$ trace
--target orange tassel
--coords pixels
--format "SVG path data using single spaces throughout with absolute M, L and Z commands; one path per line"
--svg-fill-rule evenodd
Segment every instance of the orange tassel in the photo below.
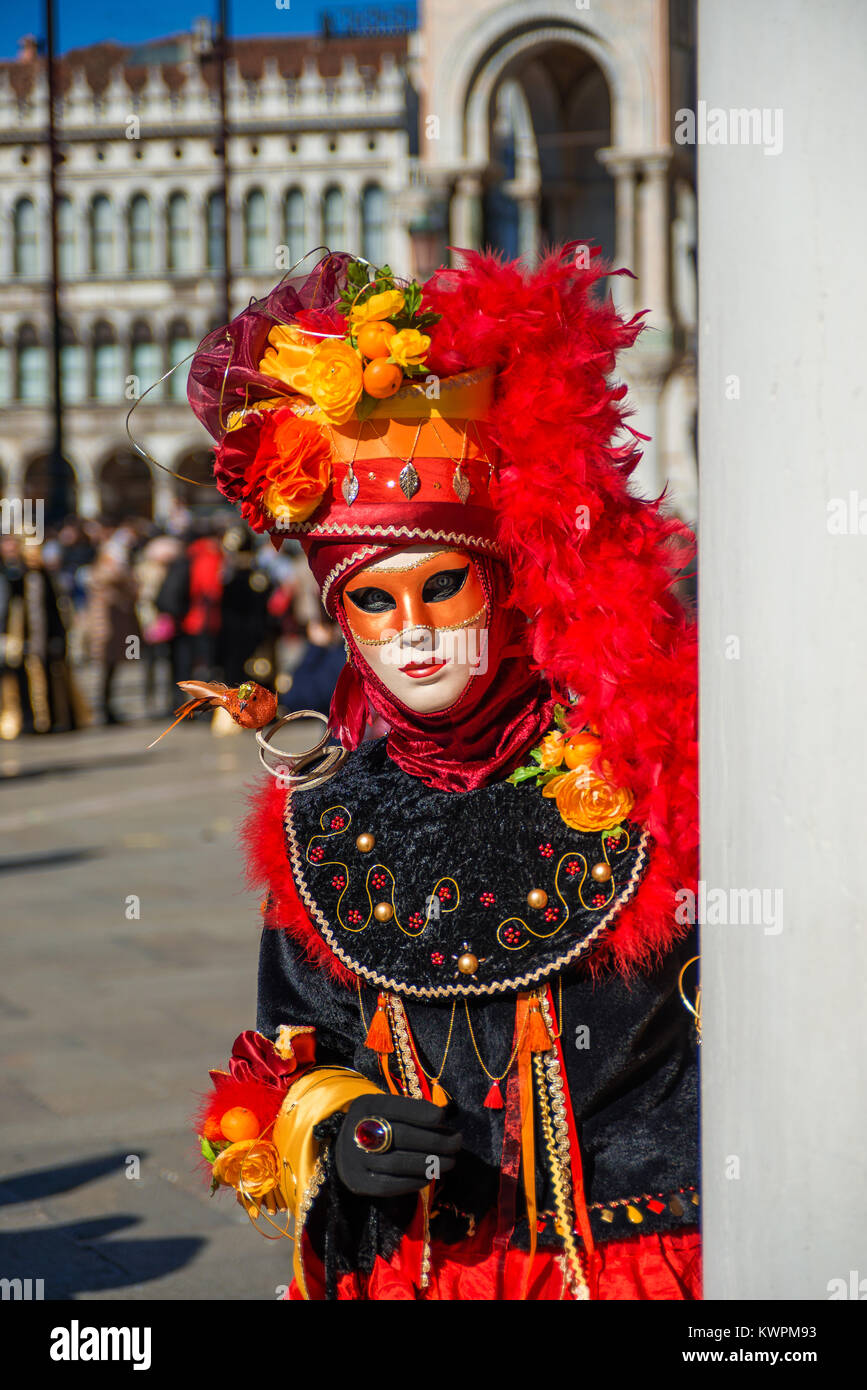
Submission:
M 552 1042 L 537 999 L 530 1002 L 527 1040 L 530 1051 L 534 1053 L 547 1052 L 552 1048 Z
M 484 1102 L 484 1107 L 494 1109 L 504 1109 L 504 1104 L 502 1094 L 500 1090 L 499 1084 L 495 1081 L 490 1088 Z
M 433 1082 L 431 1088 L 431 1100 L 436 1105 L 444 1107 L 449 1103 L 449 1098 L 447 1094 L 438 1082 Z
M 365 1041 L 366 1047 L 379 1054 L 386 1054 L 394 1052 L 394 1048 L 387 1010 L 387 998 L 386 994 L 380 994 L 376 1011 L 370 1025 Z

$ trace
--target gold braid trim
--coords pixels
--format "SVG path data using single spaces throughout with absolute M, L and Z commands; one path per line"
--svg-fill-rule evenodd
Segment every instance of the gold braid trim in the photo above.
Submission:
M 582 1267 L 573 1231 L 572 1203 L 562 1163 L 560 1146 L 555 1138 L 543 1062 L 543 1054 L 533 1053 L 533 1063 L 539 1096 L 541 1125 L 547 1153 L 550 1175 L 553 1187 L 557 1226 L 564 1244 L 571 1294 L 576 1301 L 589 1300 L 589 1289 Z
M 389 995 L 388 1004 L 393 1026 L 393 1032 L 398 1048 L 397 1054 L 405 1085 L 412 1098 L 424 1099 L 410 1044 L 406 1014 L 402 1000 L 398 996 Z M 421 1289 L 428 1289 L 430 1280 L 431 1261 L 430 1206 L 433 1186 L 432 1182 L 420 1192 L 424 1222 L 420 1285 Z

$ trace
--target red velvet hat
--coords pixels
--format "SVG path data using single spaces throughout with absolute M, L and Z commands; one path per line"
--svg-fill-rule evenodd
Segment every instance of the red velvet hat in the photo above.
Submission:
M 494 367 L 442 375 L 425 367 L 431 339 L 420 331 L 437 316 L 409 307 L 421 298 L 420 286 L 401 287 L 388 275 L 384 292 L 381 280 L 347 281 L 347 256 L 327 255 L 303 281 L 284 281 L 264 300 L 255 303 L 203 342 L 190 368 L 188 395 L 193 409 L 218 442 L 215 467 L 216 484 L 255 530 L 268 531 L 277 546 L 284 534 L 299 537 L 309 554 L 314 540 L 404 545 L 423 540 L 496 553 L 496 517 L 490 489 L 496 454 L 487 432 L 494 391 Z M 369 326 L 404 362 L 364 356 L 364 329 Z M 369 368 L 386 374 L 387 395 L 368 395 Z

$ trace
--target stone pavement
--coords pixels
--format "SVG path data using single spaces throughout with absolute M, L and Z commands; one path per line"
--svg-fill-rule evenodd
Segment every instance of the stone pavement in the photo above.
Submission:
M 244 789 L 261 775 L 251 734 L 214 738 L 206 721 L 181 726 L 149 753 L 145 748 L 164 724 L 140 723 L 0 744 L 0 1041 L 4 1066 L 0 1075 L 0 1278 L 43 1279 L 45 1299 L 274 1299 L 291 1276 L 292 1242 L 262 1240 L 228 1192 L 209 1198 L 188 1120 L 211 1066 L 223 1066 L 235 1035 L 254 1024 L 259 924 L 258 898 L 245 889 L 236 829 L 245 809 Z M 139 916 L 127 915 L 132 894 L 139 899 Z

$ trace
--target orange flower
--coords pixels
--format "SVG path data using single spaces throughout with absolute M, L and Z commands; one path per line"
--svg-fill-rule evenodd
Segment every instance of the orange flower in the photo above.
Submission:
M 564 759 L 568 768 L 572 769 L 590 765 L 597 755 L 601 747 L 601 743 L 598 737 L 589 733 L 583 733 L 569 738 L 564 751 Z
M 277 413 L 264 430 L 254 462 L 262 504 L 277 521 L 285 524 L 304 522 L 319 504 L 330 482 L 332 470 L 331 447 L 321 428 L 311 421 L 300 419 L 288 408 Z
M 564 761 L 565 739 L 563 732 L 556 730 L 550 733 L 544 738 L 540 747 L 540 767 L 546 770 L 556 768 Z
M 399 331 L 389 341 L 389 355 L 391 360 L 399 365 L 405 370 L 409 367 L 422 365 L 425 358 L 430 349 L 431 338 L 415 329 L 410 328 Z
M 306 368 L 295 377 L 295 389 L 311 397 L 331 424 L 344 424 L 352 414 L 363 390 L 361 354 L 347 342 L 339 340 L 324 340 L 315 350 Z
M 543 787 L 543 796 L 555 800 L 562 819 L 572 829 L 587 832 L 603 831 L 614 827 L 628 814 L 633 804 L 633 797 L 628 790 L 613 787 L 610 783 L 585 766 L 570 771 L 552 779 Z
M 264 375 L 275 378 L 294 391 L 299 389 L 296 384 L 297 378 L 308 366 L 320 340 L 303 333 L 297 326 L 277 324 L 268 334 L 268 347 L 259 363 L 259 371 Z
M 280 1169 L 277 1149 L 271 1141 L 245 1140 L 232 1144 L 221 1152 L 212 1167 L 213 1177 L 222 1184 L 241 1190 L 246 1197 L 259 1200 L 278 1186 Z
M 400 314 L 404 307 L 405 298 L 402 292 L 397 290 L 385 290 L 363 299 L 353 305 L 350 311 L 350 323 L 354 335 L 362 325 L 370 322 L 388 319 Z

